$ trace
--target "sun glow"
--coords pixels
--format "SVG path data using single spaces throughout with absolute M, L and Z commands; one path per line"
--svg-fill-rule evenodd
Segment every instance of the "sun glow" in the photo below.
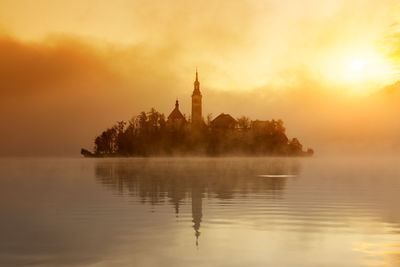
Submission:
M 369 93 L 380 88 L 382 86 L 390 83 L 396 80 L 396 73 L 393 66 L 390 64 L 390 60 L 376 51 L 371 49 L 367 50 L 358 50 L 353 50 L 341 51 L 337 51 L 324 60 L 324 68 L 322 69 L 323 75 L 329 83 L 344 86 L 351 92 L 364 93 Z
M 349 68 L 350 66 L 351 71 L 358 72 L 362 71 L 365 65 L 365 62 L 363 60 L 359 59 L 353 59 L 350 63 Z

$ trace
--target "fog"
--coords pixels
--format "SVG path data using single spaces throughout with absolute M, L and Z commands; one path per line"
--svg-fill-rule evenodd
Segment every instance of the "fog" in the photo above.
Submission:
M 91 1 L 72 1 L 69 7 L 46 1 L 38 1 L 33 5 L 19 1 L 3 1 L 0 13 L 0 156 L 77 156 L 81 147 L 92 148 L 95 135 L 120 120 L 128 120 L 142 111 L 146 111 L 153 107 L 167 116 L 173 109 L 175 100 L 179 98 L 181 111 L 189 117 L 195 67 L 199 67 L 200 88 L 203 95 L 203 115 L 229 113 L 234 117 L 245 115 L 259 120 L 283 119 L 289 138 L 297 137 L 305 147 L 312 147 L 317 155 L 359 153 L 396 153 L 400 150 L 398 117 L 400 96 L 396 73 L 384 79 L 368 80 L 356 84 L 338 82 L 329 70 L 340 67 L 330 63 L 342 52 L 362 50 L 366 47 L 379 45 L 380 52 L 389 57 L 394 67 L 400 63 L 398 24 L 395 1 L 378 1 L 325 1 L 307 1 L 301 4 L 290 1 L 238 1 L 234 3 L 174 3 L 135 1 L 128 3 L 117 1 L 112 7 L 101 1 L 96 5 Z M 30 7 L 38 11 L 29 12 Z

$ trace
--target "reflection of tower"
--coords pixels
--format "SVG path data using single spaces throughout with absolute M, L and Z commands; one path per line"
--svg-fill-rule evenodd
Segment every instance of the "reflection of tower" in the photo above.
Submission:
M 198 73 L 196 68 L 196 79 L 194 83 L 194 88 L 192 96 L 192 123 L 195 125 L 200 125 L 203 119 L 202 118 L 202 96 L 200 90 L 200 83 L 198 80 Z
M 196 183 L 192 189 L 192 216 L 193 227 L 195 231 L 196 241 L 196 246 L 198 246 L 198 239 L 200 235 L 200 230 L 199 232 L 202 215 L 202 193 L 200 188 L 196 187 Z
M 185 196 L 185 192 L 184 190 L 179 183 L 174 183 L 172 187 L 170 192 L 168 192 L 168 197 L 170 198 L 170 202 L 173 204 L 175 211 L 175 216 L 178 217 L 179 215 L 179 207 L 182 200 Z

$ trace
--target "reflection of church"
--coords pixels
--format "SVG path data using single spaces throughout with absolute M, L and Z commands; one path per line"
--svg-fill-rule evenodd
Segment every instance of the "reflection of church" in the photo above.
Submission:
M 200 83 L 198 79 L 198 73 L 196 69 L 196 78 L 194 82 L 194 89 L 192 95 L 192 111 L 190 120 L 192 127 L 198 128 L 204 126 L 205 126 L 204 119 L 202 115 L 202 95 L 200 91 Z M 222 113 L 210 122 L 210 126 L 216 128 L 234 128 L 237 126 L 237 122 L 231 115 Z M 180 112 L 179 107 L 179 103 L 176 99 L 175 107 L 168 117 L 167 123 L 171 125 L 180 125 L 188 123 L 184 115 Z
M 198 246 L 198 239 L 200 235 L 200 226 L 202 218 L 202 203 L 203 193 L 205 192 L 204 185 L 197 181 L 193 181 L 193 184 L 189 187 L 191 187 L 191 200 L 192 216 L 193 228 L 195 232 L 196 242 L 196 246 Z M 174 207 L 177 218 L 179 214 L 179 208 L 183 199 L 186 197 L 185 193 L 179 184 L 175 184 L 172 188 L 171 192 L 168 193 L 168 197 L 170 198 L 170 202 Z
M 192 190 L 192 217 L 193 227 L 195 231 L 196 241 L 196 246 L 198 246 L 198 239 L 200 235 L 200 225 L 202 217 L 202 192 L 199 187 L 193 187 Z
M 197 246 L 201 234 L 200 229 L 203 218 L 203 200 L 206 192 L 208 198 L 215 198 L 223 200 L 236 198 L 235 193 L 241 191 L 241 194 L 250 194 L 264 192 L 269 194 L 262 194 L 265 199 L 271 199 L 280 198 L 286 184 L 286 178 L 279 178 L 258 177 L 259 174 L 275 174 L 279 176 L 283 174 L 296 175 L 299 171 L 298 161 L 289 161 L 282 159 L 267 160 L 263 159 L 241 160 L 230 161 L 196 160 L 185 161 L 183 165 L 181 161 L 132 161 L 126 162 L 100 161 L 96 163 L 95 176 L 102 185 L 110 188 L 120 193 L 127 193 L 131 196 L 140 198 L 141 202 L 156 205 L 163 203 L 166 199 L 175 210 L 175 216 L 179 215 L 181 206 L 185 199 L 191 199 L 191 209 L 192 225 Z

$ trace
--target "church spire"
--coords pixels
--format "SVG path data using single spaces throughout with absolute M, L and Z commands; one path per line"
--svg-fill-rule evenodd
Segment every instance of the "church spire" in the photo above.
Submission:
M 192 95 L 192 121 L 193 125 L 201 125 L 202 120 L 203 122 L 202 115 L 202 96 L 200 90 L 200 83 L 198 77 L 198 71 L 196 66 L 196 78 L 194 82 L 194 89 Z
M 200 90 L 200 83 L 198 79 L 198 75 L 197 66 L 196 69 L 196 78 L 194 84 L 194 88 L 193 95 L 201 95 Z

